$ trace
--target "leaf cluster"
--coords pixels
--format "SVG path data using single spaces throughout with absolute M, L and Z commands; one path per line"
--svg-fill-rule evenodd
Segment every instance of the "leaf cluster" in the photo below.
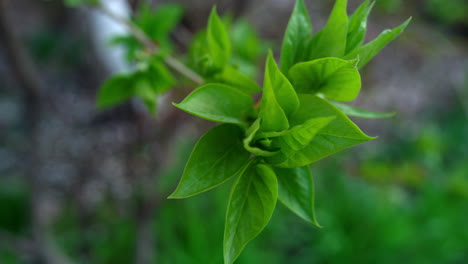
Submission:
M 347 13 L 347 0 L 336 0 L 327 23 L 320 31 L 314 33 L 306 7 L 303 0 L 297 0 L 285 32 L 278 66 L 272 51 L 268 52 L 265 64 L 263 84 L 259 85 L 255 80 L 257 59 L 263 54 L 264 44 L 253 29 L 244 21 L 234 22 L 228 17 L 220 18 L 214 6 L 209 17 L 207 28 L 194 36 L 188 52 L 186 69 L 198 74 L 203 83 L 178 104 L 174 104 L 177 108 L 201 118 L 221 123 L 204 134 L 193 149 L 179 184 L 170 198 L 186 198 L 214 188 L 235 178 L 229 199 L 225 222 L 224 243 L 224 263 L 229 264 L 234 262 L 246 245 L 260 233 L 269 222 L 278 201 L 305 220 L 319 227 L 314 210 L 314 184 L 309 165 L 339 151 L 374 139 L 365 134 L 347 117 L 380 118 L 391 116 L 393 113 L 378 113 L 344 104 L 355 99 L 361 90 L 361 80 L 359 69 L 366 65 L 376 54 L 403 31 L 410 20 L 395 28 L 383 31 L 378 37 L 364 44 L 368 16 L 374 4 L 369 0 L 364 1 L 350 17 Z M 183 9 L 174 5 L 162 5 L 156 11 L 144 5 L 131 21 L 158 49 L 149 49 L 135 34 L 116 38 L 114 42 L 126 46 L 128 60 L 136 64 L 135 70 L 129 73 L 117 75 L 106 81 L 99 92 L 98 105 L 103 108 L 121 103 L 132 97 L 139 97 L 152 112 L 156 112 L 156 98 L 175 85 L 174 66 L 170 71 L 167 59 L 173 48 L 169 35 L 181 18 Z
M 206 30 L 194 42 L 191 52 L 193 67 L 208 81 L 191 93 L 180 104 L 173 104 L 182 110 L 199 117 L 221 123 L 202 136 L 192 152 L 179 184 L 170 198 L 186 198 L 216 187 L 235 177 L 227 208 L 224 238 L 224 263 L 233 263 L 247 244 L 261 232 L 270 220 L 278 200 L 293 212 L 305 220 L 319 226 L 314 213 L 314 196 L 313 181 L 308 165 L 339 151 L 373 139 L 365 134 L 346 115 L 370 118 L 386 117 L 392 114 L 372 112 L 341 103 L 354 100 L 360 92 L 361 84 L 359 70 L 387 44 L 402 32 L 410 20 L 395 29 L 382 32 L 377 38 L 365 44 L 366 21 L 373 4 L 366 0 L 349 18 L 346 11 L 347 0 L 337 0 L 326 26 L 315 35 L 303 0 L 298 0 L 296 4 L 285 33 L 282 46 L 279 67 L 271 51 L 267 56 L 262 90 L 253 80 L 230 65 L 232 45 L 226 26 L 213 8 Z M 261 99 L 256 103 L 251 95 L 261 92 Z
M 140 11 L 129 21 L 145 34 L 149 40 L 155 43 L 159 49 L 158 53 L 152 52 L 132 34 L 123 35 L 114 37 L 111 43 L 121 45 L 125 48 L 127 61 L 135 65 L 134 69 L 129 73 L 114 75 L 102 85 L 98 95 L 98 107 L 103 108 L 107 108 L 125 102 L 131 98 L 136 97 L 142 100 L 150 112 L 154 114 L 157 109 L 157 98 L 175 85 L 175 79 L 172 72 L 166 65 L 164 61 L 165 56 L 173 49 L 173 45 L 170 39 L 170 33 L 179 23 L 182 17 L 183 10 L 179 5 L 173 4 L 168 4 L 160 5 L 157 9 L 153 9 L 147 4 L 142 4 L 138 10 Z

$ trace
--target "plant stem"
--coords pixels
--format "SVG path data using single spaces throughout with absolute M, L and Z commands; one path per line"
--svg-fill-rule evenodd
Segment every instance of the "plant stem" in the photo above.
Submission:
M 126 26 L 129 30 L 132 35 L 150 52 L 155 54 L 160 52 L 160 47 L 155 43 L 137 26 L 131 21 L 117 14 L 110 9 L 103 5 L 99 5 L 98 8 L 100 11 L 121 24 Z M 183 75 L 197 84 L 201 85 L 204 81 L 202 77 L 179 61 L 179 60 L 169 54 L 164 57 L 164 62 L 170 67 L 174 70 Z

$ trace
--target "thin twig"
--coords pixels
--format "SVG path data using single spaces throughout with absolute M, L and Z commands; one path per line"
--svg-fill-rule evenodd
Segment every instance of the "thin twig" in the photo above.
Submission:
M 151 40 L 142 30 L 131 21 L 117 14 L 110 9 L 103 5 L 99 5 L 98 9 L 105 14 L 119 23 L 126 26 L 129 30 L 132 35 L 148 50 L 152 53 L 159 53 L 160 49 L 158 45 Z M 164 61 L 169 67 L 183 75 L 197 84 L 202 84 L 204 81 L 202 77 L 187 67 L 177 59 L 170 55 L 165 55 Z

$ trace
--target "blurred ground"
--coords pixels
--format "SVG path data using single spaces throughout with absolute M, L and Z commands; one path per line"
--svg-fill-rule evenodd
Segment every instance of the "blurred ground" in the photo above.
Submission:
M 10 2 L 7 12 L 12 21 L 12 30 L 18 35 L 39 74 L 41 94 L 39 106 L 32 106 L 10 62 L 3 35 L 0 47 L 0 263 L 46 263 L 43 259 L 53 259 L 57 263 L 219 263 L 222 258 L 222 233 L 227 190 L 218 190 L 188 200 L 170 201 L 165 198 L 179 178 L 185 162 L 197 136 L 207 129 L 207 124 L 178 112 L 167 114 L 172 127 L 159 127 L 158 120 L 141 110 L 136 101 L 104 112 L 95 108 L 96 90 L 110 72 L 94 51 L 85 10 L 66 9 L 60 1 L 15 0 Z M 413 20 L 405 33 L 387 47 L 362 72 L 364 89 L 355 104 L 369 109 L 398 112 L 395 118 L 383 120 L 355 120 L 370 135 L 378 135 L 379 139 L 320 162 L 312 168 L 318 185 L 316 201 L 321 229 L 310 227 L 284 210 L 278 210 L 268 228 L 239 259 L 239 263 L 410 263 L 466 263 L 468 259 L 468 233 L 464 227 L 468 214 L 468 63 L 468 10 L 465 1 L 417 0 L 379 0 L 369 21 L 368 38 L 372 39 L 384 29 L 396 26 L 412 15 Z M 178 32 L 186 37 L 173 37 L 182 41 L 204 25 L 212 4 L 216 3 L 223 12 L 229 10 L 236 16 L 245 16 L 274 47 L 278 47 L 294 1 L 280 0 L 228 1 L 181 1 L 187 11 Z M 315 30 L 322 27 L 334 1 L 307 1 Z M 361 1 L 350 1 L 350 11 Z M 53 257 L 41 256 L 43 252 L 49 252 Z M 160 1 L 152 1 L 156 7 Z

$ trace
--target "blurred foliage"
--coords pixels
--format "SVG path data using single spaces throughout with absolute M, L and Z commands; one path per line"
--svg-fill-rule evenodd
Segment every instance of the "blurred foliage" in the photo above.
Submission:
M 25 233 L 29 223 L 29 193 L 24 184 L 18 181 L 8 180 L 1 180 L 0 189 L 0 229 L 17 235 Z
M 79 6 L 84 4 L 91 5 L 98 5 L 100 2 L 100 0 L 64 0 L 64 3 L 66 6 L 73 7 Z
M 45 29 L 36 32 L 27 38 L 26 42 L 34 60 L 41 63 L 52 63 L 68 68 L 78 64 L 79 61 L 85 52 L 87 44 L 83 41 L 76 39 L 67 32 L 50 29 Z
M 459 23 L 468 26 L 468 2 L 464 0 L 452 0 L 448 1 L 444 0 L 426 0 L 425 7 L 428 13 L 438 21 L 444 24 L 450 25 Z
M 461 25 L 468 26 L 468 2 L 465 0 L 421 0 L 423 1 L 418 1 L 413 4 L 415 10 L 424 13 L 434 20 L 433 22 L 448 26 L 457 25 L 457 24 Z M 403 8 L 407 8 L 408 4 L 408 1 L 398 0 L 378 0 L 376 3 L 378 8 L 384 12 L 392 14 L 399 12 Z
M 131 212 L 122 213 L 118 210 L 113 202 L 105 200 L 93 215 L 79 215 L 75 208 L 71 207 L 66 209 L 62 217 L 55 226 L 56 231 L 61 235 L 57 237 L 58 244 L 61 245 L 66 253 L 79 263 L 97 263 L 101 264 L 122 263 L 132 263 L 135 251 L 136 223 L 131 217 Z M 92 218 L 92 222 L 86 221 Z
M 99 90 L 98 99 L 98 106 L 103 109 L 122 103 L 133 97 L 140 98 L 151 113 L 155 114 L 157 109 L 157 98 L 174 85 L 175 79 L 170 71 L 163 62 L 165 55 L 172 50 L 174 45 L 170 39 L 170 34 L 179 23 L 183 14 L 183 8 L 177 4 L 167 4 L 161 5 L 154 9 L 147 3 L 142 3 L 138 9 L 138 11 L 131 21 L 140 30 L 147 36 L 150 41 L 155 43 L 160 50 L 157 54 L 153 54 L 150 46 L 143 46 L 139 40 L 132 34 L 117 36 L 112 39 L 111 44 L 123 45 L 126 55 L 126 59 L 137 67 L 130 73 L 116 75 L 105 81 Z
M 138 9 L 138 11 L 131 21 L 139 28 L 153 41 L 161 48 L 161 52 L 164 54 L 172 50 L 175 47 L 170 39 L 170 34 L 179 23 L 182 18 L 183 12 L 183 8 L 177 4 L 167 4 L 159 5 L 157 9 L 153 9 L 148 3 L 143 3 Z M 124 46 L 126 51 L 126 57 L 129 62 L 134 62 L 142 59 L 146 55 L 141 52 L 143 48 L 138 40 L 133 35 L 123 35 L 114 37 L 111 43 L 116 44 L 120 44 Z

